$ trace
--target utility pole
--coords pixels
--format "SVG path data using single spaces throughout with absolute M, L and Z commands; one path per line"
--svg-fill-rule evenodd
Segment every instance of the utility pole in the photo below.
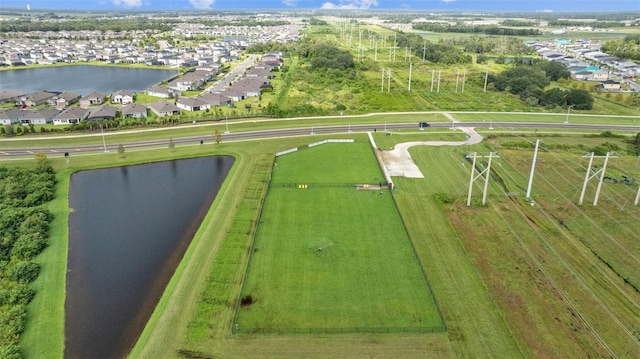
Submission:
M 394 33 L 394 38 L 393 55 L 393 60 L 395 63 L 396 59 L 396 55 L 397 39 L 397 33 Z
M 424 41 L 423 49 L 423 53 L 422 62 L 425 62 L 426 52 L 426 38 Z
M 410 64 L 409 73 L 408 86 L 408 90 L 410 93 L 411 89 L 411 85 L 412 71 L 412 61 Z
M 594 206 L 596 206 L 598 202 L 599 196 L 604 178 L 607 165 L 609 158 L 617 158 L 617 156 L 613 156 L 613 153 L 607 152 L 606 156 L 594 156 L 593 152 L 589 155 L 590 159 L 584 182 L 579 201 L 579 205 L 582 205 L 588 182 L 592 179 L 600 175 L 599 182 L 597 186 L 595 197 L 593 203 Z M 594 158 L 604 158 L 605 160 L 602 168 L 596 171 L 591 174 L 593 161 Z
M 441 70 L 439 70 L 439 73 L 437 87 L 437 92 L 438 94 L 440 89 L 441 75 Z
M 110 151 L 107 150 L 105 138 L 103 130 L 102 123 L 100 123 L 101 134 L 102 136 L 104 152 L 106 153 Z
M 383 67 L 381 70 L 381 93 L 385 92 L 384 91 L 384 84 L 385 74 L 385 70 Z
M 466 69 L 464 69 L 463 72 L 462 87 L 462 91 L 460 92 L 464 93 L 465 82 L 466 78 Z
M 460 75 L 459 70 L 458 68 L 456 76 L 456 82 L 455 93 L 459 92 L 458 91 L 459 75 Z
M 375 41 L 374 44 L 374 61 L 378 62 L 376 61 L 378 61 L 377 56 L 377 41 Z
M 388 67 L 388 87 L 387 92 L 390 92 L 391 74 L 392 69 Z
M 434 85 L 435 73 L 435 69 L 432 69 L 431 84 L 430 92 L 433 92 Z
M 466 158 L 473 158 L 471 171 L 469 188 L 468 193 L 467 206 L 471 206 L 471 199 L 473 186 L 473 182 L 480 178 L 484 178 L 485 181 L 483 190 L 482 205 L 486 205 L 486 200 L 488 188 L 488 181 L 489 181 L 492 158 L 497 158 L 501 157 L 491 151 L 490 156 L 477 156 L 477 153 L 475 153 L 471 156 L 467 155 Z M 476 164 L 477 158 L 488 158 L 488 163 L 487 168 L 481 171 L 476 171 Z M 478 176 L 475 176 L 476 172 L 478 172 Z
M 536 142 L 534 153 L 529 180 L 526 194 L 526 198 L 529 199 L 531 198 L 531 191 L 534 174 L 538 151 L 540 139 L 537 139 Z
M 638 206 L 638 205 L 640 201 L 640 187 L 639 185 L 638 191 L 635 198 L 634 205 Z
M 487 87 L 488 77 L 489 69 L 487 64 L 486 69 L 484 84 L 484 87 L 483 92 L 486 92 Z
M 572 106 L 573 108 L 573 105 L 569 105 L 571 106 L 568 106 L 568 110 L 564 123 L 567 124 L 569 123 L 569 116 L 571 108 Z

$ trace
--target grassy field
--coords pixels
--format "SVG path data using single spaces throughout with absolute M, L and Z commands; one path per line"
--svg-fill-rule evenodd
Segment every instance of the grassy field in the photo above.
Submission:
M 437 309 L 394 204 L 387 190 L 356 190 L 355 183 L 378 184 L 382 176 L 369 144 L 364 142 L 349 144 L 327 144 L 278 158 L 263 210 L 242 296 L 244 300 L 250 296 L 253 302 L 239 307 L 236 323 L 241 333 L 310 331 L 315 333 L 349 331 L 445 331 Z M 301 190 L 297 184 L 309 184 Z

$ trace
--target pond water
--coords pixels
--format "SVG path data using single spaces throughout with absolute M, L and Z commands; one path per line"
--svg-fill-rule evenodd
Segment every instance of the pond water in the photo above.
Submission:
M 85 65 L 75 65 L 70 66 L 47 68 L 26 68 L 15 70 L 0 71 L 0 90 L 13 90 L 20 91 L 26 94 L 44 90 L 61 92 L 65 91 L 74 92 L 84 95 L 97 91 L 110 94 L 118 90 L 129 90 L 135 92 L 139 92 L 151 86 L 176 76 L 179 72 L 172 70 L 97 66 Z
M 73 211 L 69 219 L 69 244 L 65 312 L 65 358 L 123 358 L 131 350 L 219 190 L 234 162 L 232 157 L 214 156 L 199 158 L 178 160 L 131 166 L 78 172 L 71 176 L 69 203 Z

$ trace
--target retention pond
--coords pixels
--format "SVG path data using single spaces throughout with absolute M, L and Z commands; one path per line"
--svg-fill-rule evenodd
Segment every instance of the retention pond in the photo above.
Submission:
M 200 158 L 177 160 L 140 165 L 78 172 L 72 175 L 69 194 L 70 207 L 73 211 L 69 220 L 69 242 L 66 303 L 65 308 L 65 358 L 123 358 L 132 348 L 149 318 L 165 288 L 233 165 L 234 159 L 225 155 Z

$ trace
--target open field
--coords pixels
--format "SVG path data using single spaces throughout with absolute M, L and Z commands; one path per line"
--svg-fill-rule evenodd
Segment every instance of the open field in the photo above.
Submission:
M 357 190 L 355 184 L 379 184 L 382 177 L 369 143 L 327 144 L 278 157 L 261 217 L 242 296 L 244 304 L 239 307 L 236 322 L 239 333 L 310 332 L 439 332 L 445 330 L 432 296 L 388 190 Z

